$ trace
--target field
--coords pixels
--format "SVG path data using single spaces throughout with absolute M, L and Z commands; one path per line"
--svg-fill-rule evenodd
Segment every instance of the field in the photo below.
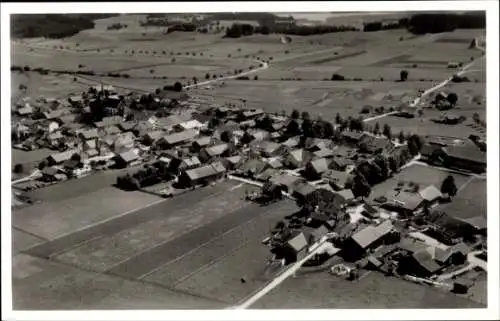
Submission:
M 459 218 L 471 218 L 480 215 L 486 218 L 487 214 L 487 199 L 486 180 L 474 179 L 464 186 L 454 198 L 452 203 L 442 206 L 442 210 L 447 212 Z
M 409 182 L 413 182 L 417 184 L 422 188 L 424 188 L 432 184 L 439 188 L 440 188 L 442 182 L 450 173 L 428 166 L 418 164 L 414 164 L 404 169 L 393 177 L 372 188 L 372 192 L 369 199 L 374 199 L 381 196 L 385 196 L 386 192 L 394 188 L 401 181 L 409 183 Z M 455 178 L 455 184 L 459 190 L 465 183 L 469 184 L 470 177 L 460 174 L 450 174 Z
M 425 308 L 482 308 L 482 305 L 430 287 L 419 285 L 396 278 L 389 278 L 377 272 L 370 272 L 356 281 L 348 281 L 343 278 L 334 276 L 325 271 L 303 274 L 298 272 L 296 278 L 289 278 L 250 307 L 254 309 L 330 309 L 334 308 L 343 309 L 393 309 L 410 308 L 414 309 Z
M 265 264 L 270 256 L 269 249 L 259 243 L 276 222 L 297 209 L 295 203 L 284 201 L 263 208 L 244 200 L 245 192 L 250 188 L 234 182 L 225 182 L 178 196 L 170 200 L 158 201 L 154 198 L 138 192 L 128 193 L 126 197 L 111 187 L 102 188 L 97 193 L 108 196 L 97 199 L 96 193 L 88 193 L 71 199 L 34 206 L 14 213 L 14 226 L 49 240 L 41 243 L 24 241 L 25 235 L 15 235 L 16 252 L 23 246 L 39 244 L 29 249 L 25 248 L 22 252 L 36 257 L 51 258 L 51 262 L 57 262 L 87 271 L 105 273 L 107 279 L 109 275 L 128 280 L 139 280 L 152 286 L 170 289 L 227 305 L 235 304 L 263 285 L 273 274 L 265 269 Z M 110 205 L 101 204 L 101 198 L 110 201 Z M 244 284 L 239 281 L 242 276 L 248 281 Z M 98 205 L 102 210 L 91 210 Z M 137 210 L 125 208 L 133 205 Z M 24 288 L 24 283 L 20 281 L 20 289 Z M 99 274 L 95 280 L 105 277 Z M 68 215 L 68 205 L 72 210 Z M 89 205 L 91 199 L 96 201 Z

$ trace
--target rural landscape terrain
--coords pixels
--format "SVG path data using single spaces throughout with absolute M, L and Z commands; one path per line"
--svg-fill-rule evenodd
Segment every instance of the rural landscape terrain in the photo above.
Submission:
M 483 308 L 487 306 L 486 146 L 486 20 L 484 12 L 396 13 L 275 13 L 149 14 L 44 14 L 11 16 L 12 256 L 13 309 L 22 310 L 135 309 Z

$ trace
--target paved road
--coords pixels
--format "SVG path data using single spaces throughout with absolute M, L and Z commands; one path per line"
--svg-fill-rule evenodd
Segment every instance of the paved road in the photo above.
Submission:
M 106 221 L 90 226 L 84 228 L 80 230 L 58 238 L 49 242 L 36 246 L 25 251 L 25 253 L 44 258 L 49 258 L 74 248 L 92 240 L 112 235 L 124 230 L 137 226 L 142 223 L 161 217 L 167 216 L 172 214 L 197 200 L 204 200 L 208 197 L 214 197 L 227 191 L 228 183 L 200 189 L 184 194 L 178 196 L 170 200 L 163 200 L 148 207 L 116 216 Z

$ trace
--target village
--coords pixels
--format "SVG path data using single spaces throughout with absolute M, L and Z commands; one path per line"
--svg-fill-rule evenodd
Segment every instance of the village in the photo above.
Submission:
M 356 280 L 363 271 L 377 270 L 389 277 L 397 277 L 459 293 L 466 293 L 478 275 L 486 271 L 486 224 L 485 213 L 476 212 L 473 218 L 455 217 L 454 198 L 459 192 L 452 173 L 466 174 L 481 180 L 486 168 L 486 142 L 474 136 L 458 143 L 430 136 L 422 137 L 413 133 L 393 135 L 388 127 L 367 129 L 362 118 L 343 118 L 338 113 L 334 124 L 295 110 L 291 115 L 267 113 L 259 109 L 249 109 L 234 104 L 205 106 L 184 91 L 174 91 L 168 88 L 146 95 L 122 94 L 109 85 L 93 86 L 80 95 L 70 95 L 66 101 L 40 97 L 19 104 L 13 115 L 13 147 L 24 150 L 47 148 L 54 152 L 28 169 L 14 165 L 14 173 L 28 171 L 29 175 L 17 178 L 12 183 L 17 190 L 28 191 L 108 170 L 129 168 L 135 169 L 117 177 L 115 187 L 129 191 L 137 190 L 163 197 L 171 197 L 226 180 L 235 180 L 253 188 L 246 193 L 245 199 L 266 206 L 287 197 L 297 203 L 301 210 L 280 220 L 262 242 L 274 257 L 267 263 L 285 268 L 291 264 L 299 264 L 304 269 L 315 267 L 329 267 L 332 273 Z M 376 198 L 371 189 L 404 171 L 410 166 L 432 166 L 448 172 L 445 178 L 426 185 L 400 180 Z

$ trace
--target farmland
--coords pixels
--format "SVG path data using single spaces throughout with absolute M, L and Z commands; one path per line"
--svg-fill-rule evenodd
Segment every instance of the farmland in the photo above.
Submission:
M 420 154 L 411 134 L 437 136 L 465 141 L 471 135 L 485 132 L 472 118 L 486 119 L 486 66 L 483 47 L 469 48 L 471 41 L 483 39 L 486 30 L 468 29 L 416 35 L 401 27 L 373 32 L 346 31 L 304 36 L 254 33 L 236 38 L 224 37 L 224 30 L 238 20 L 225 20 L 206 31 L 168 31 L 166 27 L 142 26 L 148 15 L 119 15 L 95 21 L 95 27 L 61 39 L 29 38 L 11 40 L 12 120 L 25 123 L 27 136 L 19 139 L 33 143 L 34 151 L 12 150 L 12 163 L 25 166 L 15 177 L 25 176 L 43 161 L 41 177 L 13 185 L 16 192 L 26 185 L 49 181 L 45 186 L 22 194 L 35 202 L 12 211 L 13 287 L 15 309 L 99 309 L 122 308 L 147 309 L 184 308 L 213 309 L 237 306 L 288 270 L 262 241 L 300 209 L 301 189 L 257 177 L 260 164 L 275 175 L 290 178 L 314 171 L 324 184 L 300 177 L 301 187 L 316 197 L 317 189 L 342 200 L 334 206 L 302 204 L 308 216 L 316 210 L 325 227 L 356 206 L 386 194 L 400 182 L 414 182 L 420 187 L 439 186 L 451 174 L 458 190 L 453 202 L 439 207 L 466 219 L 479 209 L 486 214 L 486 180 L 480 175 L 448 170 L 414 160 L 408 167 L 406 161 Z M 257 301 L 251 308 L 440 308 L 477 307 L 485 304 L 483 280 L 478 281 L 471 300 L 372 271 L 351 282 L 322 271 L 310 274 L 300 270 Z M 361 139 L 379 138 L 392 147 L 408 146 L 408 155 L 399 156 L 394 170 L 385 154 L 380 159 L 388 164 L 381 183 L 368 187 L 370 196 L 353 194 L 366 181 L 349 182 L 360 170 L 350 170 L 365 161 L 382 169 L 374 160 L 382 151 L 361 151 Z M 380 15 L 324 17 L 318 20 L 361 27 L 367 21 L 393 22 L 403 15 L 386 13 Z M 440 110 L 432 103 L 438 92 L 456 93 L 459 100 L 447 110 Z M 279 194 L 264 206 L 253 199 L 253 192 L 264 194 L 269 184 Z M 456 125 L 443 125 L 432 121 L 444 115 L 464 116 L 467 120 Z M 322 151 L 327 169 L 315 168 L 308 154 Z M 373 130 L 376 124 L 382 129 L 387 124 L 393 137 L 403 131 L 403 139 L 384 138 Z M 296 218 L 294 233 L 314 219 L 305 217 Z M 63 116 L 74 116 L 75 130 L 64 125 Z M 469 79 L 463 82 L 445 81 L 460 72 Z M 51 118 L 47 111 L 60 109 L 59 102 L 65 115 Z M 113 90 L 88 89 L 90 85 L 113 85 Z M 127 134 L 132 137 L 125 148 L 116 142 Z M 407 111 L 413 118 L 395 117 L 395 110 Z M 38 96 L 59 99 L 52 107 Z M 34 108 L 26 117 L 19 110 L 25 106 Z M 107 159 L 102 165 L 90 152 Z M 301 250 L 310 250 L 311 235 Z M 295 134 L 287 131 L 294 121 L 297 127 Z M 71 95 L 80 96 L 79 104 L 67 98 Z M 293 149 L 301 147 L 300 156 L 292 155 Z M 119 30 L 108 29 L 115 24 L 125 25 Z M 364 226 L 353 221 L 352 231 Z M 358 120 L 359 129 L 347 128 Z M 266 147 L 251 141 L 266 140 Z M 265 111 L 242 112 L 241 108 Z M 355 154 L 343 153 L 344 146 Z M 60 155 L 75 148 L 72 155 Z M 378 216 L 369 223 L 379 223 Z M 54 121 L 59 128 L 50 129 Z

